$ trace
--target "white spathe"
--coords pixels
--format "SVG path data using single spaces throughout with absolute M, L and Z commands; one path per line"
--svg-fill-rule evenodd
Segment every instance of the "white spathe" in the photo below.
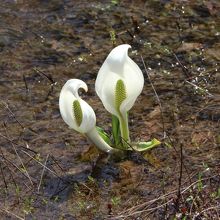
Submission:
M 95 127 L 96 123 L 96 117 L 94 112 L 91 106 L 79 97 L 78 90 L 81 88 L 85 91 L 87 92 L 88 88 L 86 84 L 86 83 L 81 80 L 77 79 L 69 79 L 64 85 L 61 91 L 59 101 L 59 106 L 61 115 L 65 123 L 71 128 L 81 133 L 86 133 L 88 132 Z M 78 100 L 81 107 L 82 113 L 82 121 L 80 125 L 78 127 L 75 117 L 73 109 L 73 102 L 77 100 L 77 102 Z
M 104 62 L 99 71 L 95 84 L 95 89 L 97 94 L 101 100 L 105 108 L 112 114 L 118 116 L 116 117 L 124 116 L 132 107 L 137 98 L 140 94 L 143 88 L 144 82 L 144 78 L 142 72 L 138 66 L 128 55 L 128 49 L 132 47 L 128 44 L 124 44 L 116 47 L 112 50 Z M 126 97 L 121 104 L 119 109 L 120 113 L 117 110 L 115 104 L 115 91 L 118 80 L 122 80 L 125 86 L 126 90 Z
M 84 134 L 101 150 L 107 153 L 117 153 L 118 151 L 119 150 L 113 148 L 110 146 L 101 138 L 96 129 L 96 117 L 94 112 L 91 106 L 79 97 L 78 90 L 81 88 L 85 90 L 87 92 L 88 88 L 86 84 L 86 83 L 81 80 L 77 79 L 71 79 L 66 82 L 63 87 L 60 93 L 59 102 L 59 106 L 61 115 L 65 123 L 71 128 L 79 132 Z M 80 111 L 81 109 L 80 114 L 76 115 L 74 115 L 73 102 L 77 101 L 79 105 Z M 76 118 L 79 117 L 80 115 L 80 125 L 78 125 Z

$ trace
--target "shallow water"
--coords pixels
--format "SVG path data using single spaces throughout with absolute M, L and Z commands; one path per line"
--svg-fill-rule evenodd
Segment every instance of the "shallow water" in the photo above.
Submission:
M 0 130 L 1 198 L 0 209 L 5 219 L 18 217 L 28 219 L 110 219 L 118 216 L 118 219 L 147 219 L 159 219 L 172 218 L 177 213 L 183 214 L 170 203 L 152 211 L 147 210 L 161 204 L 160 200 L 140 209 L 146 212 L 139 212 L 138 206 L 178 188 L 180 144 L 183 147 L 185 169 L 183 173 L 185 185 L 189 184 L 188 174 L 193 177 L 191 181 L 195 181 L 199 172 L 212 180 L 213 184 L 207 183 L 207 197 L 219 189 L 218 177 L 220 160 L 219 151 L 220 136 L 219 132 L 220 102 L 220 76 L 219 72 L 220 48 L 219 38 L 220 34 L 220 5 L 218 1 L 113 1 L 95 1 L 51 0 L 2 0 L 0 10 L 0 85 L 1 103 L 0 113 L 1 125 Z M 61 119 L 58 107 L 58 99 L 60 90 L 65 81 L 71 78 L 80 78 L 88 84 L 89 92 L 81 95 L 93 106 L 97 116 L 97 123 L 110 132 L 110 118 L 95 94 L 94 84 L 98 70 L 113 46 L 128 42 L 132 47 L 129 54 L 144 72 L 145 84 L 144 90 L 130 113 L 130 127 L 133 140 L 148 140 L 154 137 L 162 141 L 162 145 L 143 155 L 134 154 L 124 161 L 120 162 L 109 161 L 105 156 L 99 156 L 86 139 L 68 128 Z M 161 103 L 163 114 L 162 118 L 157 99 L 150 84 L 142 62 L 142 56 Z M 187 217 L 191 218 L 196 210 L 194 206 Z M 206 199 L 214 206 L 219 200 Z M 210 213 L 206 218 L 217 215 Z M 210 171 L 203 172 L 208 167 Z M 186 205 L 183 200 L 182 206 Z

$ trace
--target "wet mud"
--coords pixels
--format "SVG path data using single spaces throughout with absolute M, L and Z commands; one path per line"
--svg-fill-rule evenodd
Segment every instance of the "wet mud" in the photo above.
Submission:
M 101 1 L 45 0 L 1 0 L 0 15 L 0 122 L 0 212 L 3 219 L 83 219 L 144 219 L 219 219 L 220 213 L 220 75 L 219 69 L 220 53 L 220 5 L 219 1 L 168 1 L 164 0 L 134 1 L 105 0 Z M 141 140 L 145 141 L 156 138 L 162 142 L 160 146 L 142 154 L 136 152 L 121 161 L 116 161 L 97 151 L 83 136 L 68 128 L 61 118 L 58 103 L 59 93 L 64 83 L 70 78 L 79 78 L 88 84 L 89 91 L 80 95 L 94 108 L 97 118 L 97 124 L 110 133 L 111 119 L 93 90 L 97 73 L 107 55 L 114 46 L 128 42 L 132 47 L 129 54 L 143 71 L 145 79 L 144 90 L 130 112 L 130 131 L 132 140 L 137 141 Z

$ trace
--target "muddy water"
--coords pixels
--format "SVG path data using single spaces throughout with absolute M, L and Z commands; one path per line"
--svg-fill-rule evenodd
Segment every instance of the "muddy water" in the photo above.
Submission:
M 5 219 L 13 218 L 40 219 L 110 219 L 118 216 L 119 219 L 140 218 L 160 219 L 171 218 L 177 212 L 184 215 L 170 204 L 156 209 L 164 200 L 141 208 L 143 212 L 139 212 L 138 206 L 178 188 L 179 168 L 179 152 L 182 145 L 185 168 L 183 174 L 185 187 L 189 182 L 188 175 L 193 176 L 191 181 L 197 180 L 197 175 L 209 167 L 209 171 L 202 175 L 208 177 L 219 172 L 220 157 L 219 150 L 220 136 L 219 132 L 220 108 L 220 76 L 219 72 L 220 50 L 219 38 L 220 34 L 219 17 L 220 6 L 218 1 L 115 1 L 31 0 L 1 0 L 0 15 L 0 89 L 1 99 L 0 118 L 1 122 L 0 131 L 0 155 L 1 173 L 0 184 L 1 190 L 0 209 Z M 109 161 L 105 156 L 99 157 L 85 138 L 68 128 L 61 119 L 58 107 L 58 99 L 60 90 L 65 81 L 71 78 L 80 78 L 88 84 L 89 92 L 81 95 L 94 107 L 99 125 L 110 131 L 110 118 L 95 94 L 94 85 L 97 73 L 106 56 L 114 46 L 125 42 L 132 46 L 129 55 L 139 64 L 145 75 L 145 87 L 130 114 L 130 127 L 133 140 L 148 140 L 155 137 L 161 140 L 164 144 L 144 155 L 134 154 L 124 161 L 120 162 Z M 158 103 L 144 68 L 141 55 L 157 92 L 163 111 L 163 118 Z M 218 179 L 212 179 L 212 185 L 206 185 L 209 190 L 207 198 L 219 189 Z M 188 216 L 191 218 L 196 209 L 192 208 Z M 210 199 L 210 204 L 216 205 L 217 200 Z M 155 208 L 149 212 L 148 208 Z

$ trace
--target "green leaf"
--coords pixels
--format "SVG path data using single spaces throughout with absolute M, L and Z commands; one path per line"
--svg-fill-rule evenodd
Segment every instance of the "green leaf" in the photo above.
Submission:
M 151 149 L 161 144 L 162 143 L 158 140 L 154 138 L 153 140 L 146 142 L 141 142 L 137 143 L 133 146 L 134 150 L 141 152 L 144 151 Z
M 101 137 L 107 144 L 111 146 L 112 145 L 109 135 L 100 127 L 96 126 L 96 128 L 98 132 Z

